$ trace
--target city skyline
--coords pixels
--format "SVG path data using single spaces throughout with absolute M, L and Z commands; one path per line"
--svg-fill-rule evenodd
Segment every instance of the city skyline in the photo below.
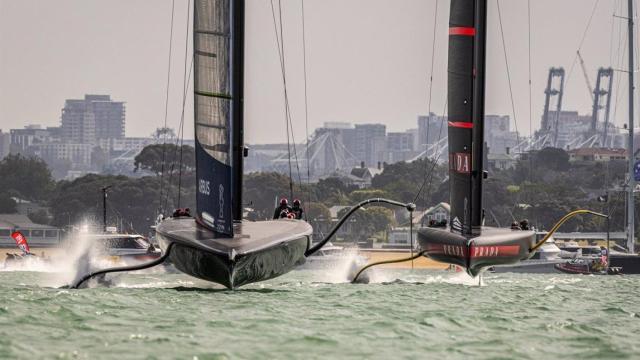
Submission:
M 127 104 L 126 136 L 148 136 L 154 129 L 163 125 L 171 2 L 127 1 L 100 4 L 71 0 L 48 3 L 33 1 L 0 0 L 0 129 L 20 128 L 31 123 L 59 126 L 63 100 L 87 94 L 107 94 Z M 416 116 L 428 113 L 428 83 L 432 43 L 434 1 L 408 1 L 398 4 L 387 1 L 310 1 L 305 2 L 310 131 L 329 121 L 385 124 L 390 132 L 415 127 Z M 579 65 L 571 66 L 595 1 L 566 0 L 561 3 L 545 0 L 532 3 L 532 129 L 539 127 L 548 67 L 564 66 L 568 74 L 564 109 L 589 114 L 591 103 Z M 269 1 L 254 1 L 247 5 L 246 142 L 255 144 L 286 142 L 282 84 Z M 528 63 L 526 1 L 500 2 L 515 103 L 517 130 L 523 135 L 529 134 Z M 614 0 L 599 2 L 581 50 L 592 82 L 599 66 L 625 67 L 624 62 L 615 61 L 623 52 L 618 49 L 618 33 L 624 23 L 618 20 L 612 25 L 614 7 L 621 5 Z M 305 137 L 300 2 L 283 2 L 288 83 L 296 143 Z M 513 118 L 495 3 L 490 1 L 489 21 L 487 113 L 508 115 Z M 176 1 L 168 126 L 176 128 L 181 114 L 184 42 L 186 23 L 186 1 Z M 447 2 L 439 1 L 431 111 L 440 115 L 445 107 Z M 616 72 L 612 117 L 619 126 L 626 121 L 626 78 Z M 188 95 L 185 110 L 185 138 L 192 138 L 192 100 Z M 11 35 L 15 28 L 23 28 L 20 40 Z M 27 13 L 33 26 L 24 28 Z M 570 25 L 562 32 L 560 24 Z

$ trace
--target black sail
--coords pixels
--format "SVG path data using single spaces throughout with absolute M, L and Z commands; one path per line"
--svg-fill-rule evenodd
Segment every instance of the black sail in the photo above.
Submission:
M 230 0 L 194 0 L 194 95 L 196 164 L 197 172 L 197 208 L 196 217 L 199 223 L 220 234 L 233 236 L 232 197 L 232 172 L 233 154 L 231 150 L 231 141 L 233 134 L 232 123 L 234 95 L 232 80 L 232 10 Z
M 483 141 L 484 97 L 486 0 L 452 0 L 450 8 L 448 70 L 448 127 L 449 149 L 449 169 L 451 216 L 450 221 L 452 231 L 465 235 L 478 235 L 482 221 L 482 207 L 481 202 L 483 170 Z

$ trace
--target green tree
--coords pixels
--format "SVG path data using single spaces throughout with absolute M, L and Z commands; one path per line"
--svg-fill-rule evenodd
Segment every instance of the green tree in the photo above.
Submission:
M 411 162 L 402 162 L 386 165 L 383 172 L 372 179 L 372 188 L 385 190 L 390 198 L 400 201 L 407 202 L 416 202 L 418 206 L 424 207 L 428 206 L 434 202 L 434 196 L 439 198 L 437 192 L 435 191 L 447 176 L 447 170 L 445 166 L 435 163 L 430 159 L 422 159 Z M 420 196 L 416 199 L 418 192 Z
M 163 171 L 166 173 L 177 173 L 180 169 L 180 150 L 182 147 L 182 172 L 189 172 L 195 170 L 195 151 L 193 147 L 187 145 L 179 146 L 168 143 L 166 144 L 156 144 L 147 146 L 134 158 L 135 172 L 140 169 L 150 171 L 159 176 Z
M 24 199 L 35 201 L 47 199 L 54 186 L 54 182 L 50 172 L 45 162 L 37 157 L 24 157 L 18 154 L 14 155 L 10 154 L 0 161 L 0 188 L 4 192 L 11 191 L 15 191 L 17 196 Z
M 549 169 L 557 171 L 567 171 L 569 168 L 569 156 L 567 152 L 562 149 L 558 148 L 547 147 L 543 149 L 536 153 L 535 158 L 535 163 L 536 167 Z
M 10 214 L 12 213 L 16 213 L 17 211 L 17 206 L 16 202 L 12 199 L 10 195 L 6 193 L 0 193 L 0 213 Z
M 37 224 L 49 224 L 50 220 L 50 218 L 46 210 L 41 209 L 35 212 L 32 212 L 28 214 L 28 218 L 33 222 Z
M 349 194 L 349 198 L 352 204 L 356 205 L 355 204 L 368 199 L 377 198 L 388 198 L 389 194 L 385 190 L 377 189 L 361 189 L 353 191 Z
M 251 207 L 255 210 L 255 219 L 271 219 L 275 208 L 277 199 L 284 197 L 288 198 L 290 193 L 289 184 L 289 178 L 283 174 L 272 172 L 248 173 L 244 178 L 244 192 L 243 196 L 245 204 L 251 203 Z M 300 194 L 299 188 L 295 187 L 294 194 Z
M 345 239 L 348 241 L 363 241 L 373 236 L 377 233 L 387 230 L 396 224 L 395 219 L 393 215 L 393 211 L 387 208 L 378 206 L 372 206 L 360 209 L 353 213 L 347 223 L 351 230 L 352 239 Z M 351 209 L 345 208 L 338 213 L 338 217 L 341 218 Z
M 161 178 L 150 176 L 139 178 L 131 178 L 124 176 L 110 176 L 90 174 L 71 181 L 60 181 L 55 195 L 50 203 L 50 210 L 53 217 L 52 223 L 57 226 L 63 226 L 69 223 L 74 224 L 86 219 L 101 223 L 102 219 L 102 187 L 111 186 L 108 192 L 107 203 L 109 225 L 124 225 L 123 231 L 134 231 L 140 233 L 147 233 L 154 222 L 160 209 L 164 210 L 164 215 L 170 215 L 173 209 L 179 206 L 193 208 L 195 203 L 195 183 L 192 176 L 189 181 L 183 180 L 179 205 L 177 201 L 177 182 L 174 178 L 173 184 L 168 184 L 166 178 L 162 196 L 159 191 Z

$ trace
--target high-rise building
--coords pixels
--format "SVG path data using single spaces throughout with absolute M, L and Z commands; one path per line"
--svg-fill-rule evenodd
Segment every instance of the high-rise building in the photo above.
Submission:
M 517 146 L 519 138 L 516 132 L 511 131 L 510 126 L 510 117 L 507 115 L 485 115 L 484 131 L 485 135 L 485 140 L 487 144 L 489 153 L 494 154 L 508 154 L 514 151 L 519 151 L 519 149 L 513 149 Z
M 62 123 L 62 134 L 65 141 L 75 143 L 93 143 L 97 140 L 102 139 L 119 139 L 125 137 L 125 107 L 124 102 L 120 102 L 112 101 L 109 95 L 85 95 L 85 99 L 70 99 L 66 100 L 62 113 L 61 119 Z
M 371 167 L 376 167 L 378 162 L 384 161 L 385 156 L 386 138 L 386 126 L 382 124 L 355 124 L 355 143 L 354 154 L 360 161 L 364 161 L 366 166 Z
M 442 138 L 447 137 L 447 116 L 439 116 L 431 112 L 429 115 L 422 115 L 418 116 L 418 135 L 417 150 L 424 150 L 425 145 L 434 144 Z
M 400 161 L 406 161 L 412 158 L 416 155 L 415 147 L 414 143 L 415 137 L 413 132 L 408 131 L 406 132 L 391 132 L 387 133 L 386 142 L 386 156 L 385 161 L 389 163 L 394 163 Z

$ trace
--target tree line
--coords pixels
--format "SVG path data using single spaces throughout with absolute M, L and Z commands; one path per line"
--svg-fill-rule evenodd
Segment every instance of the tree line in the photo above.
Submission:
M 193 148 L 188 146 L 181 148 L 169 144 L 147 146 L 135 159 L 135 169 L 148 171 L 153 175 L 136 178 L 122 176 L 90 174 L 73 180 L 54 181 L 45 162 L 37 158 L 11 154 L 0 162 L 0 213 L 16 212 L 15 198 L 46 204 L 50 209 L 48 214 L 29 214 L 33 218 L 60 227 L 87 219 L 100 220 L 102 208 L 101 187 L 111 185 L 108 194 L 109 223 L 122 225 L 124 229 L 146 234 L 160 212 L 169 215 L 176 206 L 195 208 L 195 162 Z M 625 161 L 613 161 L 606 163 L 572 163 L 563 149 L 547 148 L 520 159 L 512 169 L 489 169 L 489 176 L 485 183 L 484 207 L 486 211 L 486 223 L 507 227 L 512 221 L 527 218 L 531 224 L 540 229 L 548 229 L 568 211 L 584 208 L 611 214 L 611 231 L 623 231 L 625 219 L 624 194 L 621 190 L 625 180 L 626 166 Z M 448 200 L 448 172 L 446 164 L 438 164 L 426 158 L 409 163 L 403 162 L 385 165 L 383 172 L 373 178 L 371 188 L 362 189 L 345 183 L 341 178 L 330 177 L 311 184 L 293 183 L 293 197 L 301 200 L 306 210 L 307 218 L 317 230 L 326 231 L 331 221 L 330 207 L 338 205 L 349 207 L 367 198 L 383 197 L 405 202 L 415 202 L 420 210 Z M 263 172 L 246 174 L 244 178 L 244 202 L 249 220 L 261 220 L 270 218 L 279 198 L 292 196 L 289 177 L 279 173 Z M 381 235 L 392 226 L 406 225 L 407 218 L 396 218 L 391 208 L 384 206 L 370 206 L 364 211 L 358 211 L 351 224 L 355 236 L 360 239 Z M 563 227 L 563 231 L 604 231 L 604 221 L 598 218 L 584 217 L 572 220 Z M 598 198 L 608 194 L 608 202 L 599 202 Z M 181 149 L 182 153 L 181 167 L 178 161 Z

